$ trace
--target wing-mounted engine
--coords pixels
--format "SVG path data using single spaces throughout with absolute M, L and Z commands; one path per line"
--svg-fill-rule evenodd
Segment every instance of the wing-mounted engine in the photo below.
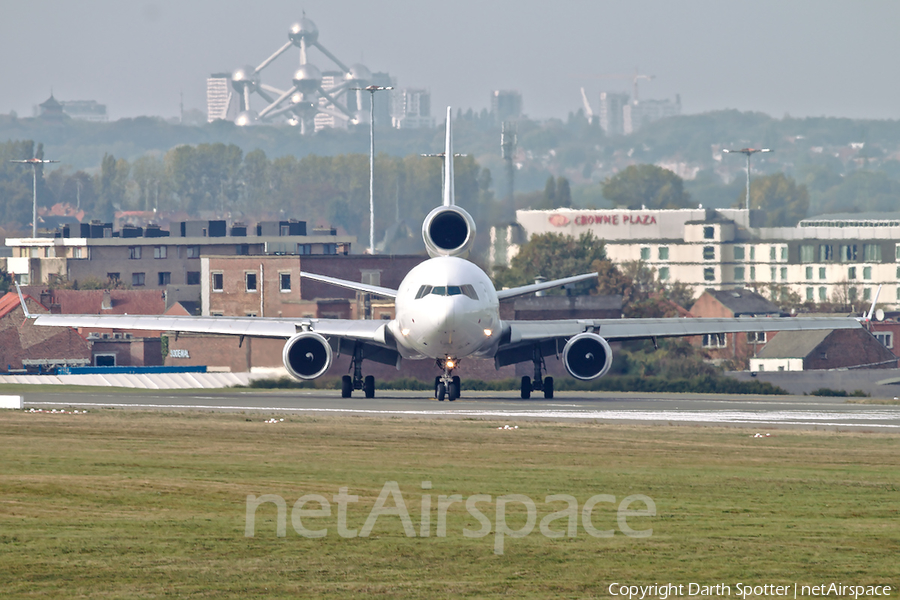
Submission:
M 286 343 L 283 350 L 283 362 L 289 374 L 296 378 L 306 380 L 317 378 L 325 373 L 332 364 L 333 356 L 333 351 L 327 340 L 320 334 L 310 331 L 306 331 L 297 334 L 289 339 Z
M 605 375 L 609 370 L 612 364 L 612 351 L 607 341 L 599 335 L 585 332 L 577 335 L 568 340 L 563 350 L 562 356 L 567 371 L 574 377 L 581 380 L 591 380 Z
M 462 207 L 454 206 L 442 206 L 434 209 L 427 215 L 423 223 L 422 234 L 429 257 L 449 256 L 460 257 L 466 257 L 475 241 L 476 226 L 473 219 Z

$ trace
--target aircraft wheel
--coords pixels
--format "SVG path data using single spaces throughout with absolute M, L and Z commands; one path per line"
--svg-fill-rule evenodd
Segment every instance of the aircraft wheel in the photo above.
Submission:
M 442 382 L 438 384 L 437 391 L 437 397 L 438 401 L 444 401 L 446 394 L 446 389 L 445 384 Z
M 350 375 L 345 375 L 342 377 L 341 398 L 347 398 L 351 397 L 353 387 L 352 383 L 352 379 Z
M 456 400 L 459 396 L 459 383 L 453 380 L 448 387 L 448 400 L 452 402 Z
M 366 398 L 373 398 L 375 394 L 375 384 L 374 377 L 370 375 L 365 377 L 364 384 L 364 392 Z
M 545 377 L 543 380 L 543 390 L 545 399 L 553 399 L 554 395 L 554 382 L 552 377 Z
M 434 398 L 438 398 L 438 389 L 441 382 L 441 380 L 440 376 L 436 376 L 435 378 L 434 385 Z
M 521 380 L 521 399 L 529 399 L 531 395 L 532 388 L 531 381 L 530 377 L 524 376 Z
M 456 388 L 456 398 L 459 398 L 461 395 L 461 380 L 459 376 L 453 376 L 451 381 L 455 384 Z

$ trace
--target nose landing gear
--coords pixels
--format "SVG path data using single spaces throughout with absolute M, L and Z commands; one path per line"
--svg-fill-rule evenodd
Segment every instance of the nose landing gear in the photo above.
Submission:
M 439 401 L 449 400 L 454 401 L 460 397 L 461 385 L 460 377 L 452 375 L 453 369 L 457 367 L 459 363 L 456 359 L 448 358 L 436 360 L 437 366 L 444 371 L 443 375 L 439 376 L 435 378 L 435 398 Z

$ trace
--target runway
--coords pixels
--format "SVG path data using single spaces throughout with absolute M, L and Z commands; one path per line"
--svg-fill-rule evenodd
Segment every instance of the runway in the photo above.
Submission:
M 563 422 L 582 421 L 613 423 L 667 424 L 772 428 L 793 428 L 900 433 L 900 406 L 849 404 L 846 399 L 800 396 L 720 396 L 696 394 L 642 394 L 561 392 L 552 400 L 539 399 L 521 400 L 516 392 L 468 392 L 457 402 L 437 402 L 426 392 L 383 391 L 372 399 L 357 397 L 342 400 L 338 391 L 324 390 L 223 390 L 196 392 L 144 392 L 136 393 L 98 392 L 92 391 L 84 393 L 25 392 L 24 399 L 25 408 L 118 409 L 180 411 L 240 411 L 264 414 L 295 414 L 417 418 L 434 419 L 449 418 L 506 421 L 539 420 Z

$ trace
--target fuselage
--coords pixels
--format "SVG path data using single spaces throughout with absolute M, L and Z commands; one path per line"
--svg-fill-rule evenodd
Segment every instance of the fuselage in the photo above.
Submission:
M 395 300 L 396 314 L 389 326 L 397 342 L 398 350 L 404 358 L 459 358 L 475 354 L 481 354 L 496 345 L 501 327 L 497 294 L 489 277 L 474 263 L 458 257 L 435 257 L 422 263 L 410 271 L 400 285 Z

